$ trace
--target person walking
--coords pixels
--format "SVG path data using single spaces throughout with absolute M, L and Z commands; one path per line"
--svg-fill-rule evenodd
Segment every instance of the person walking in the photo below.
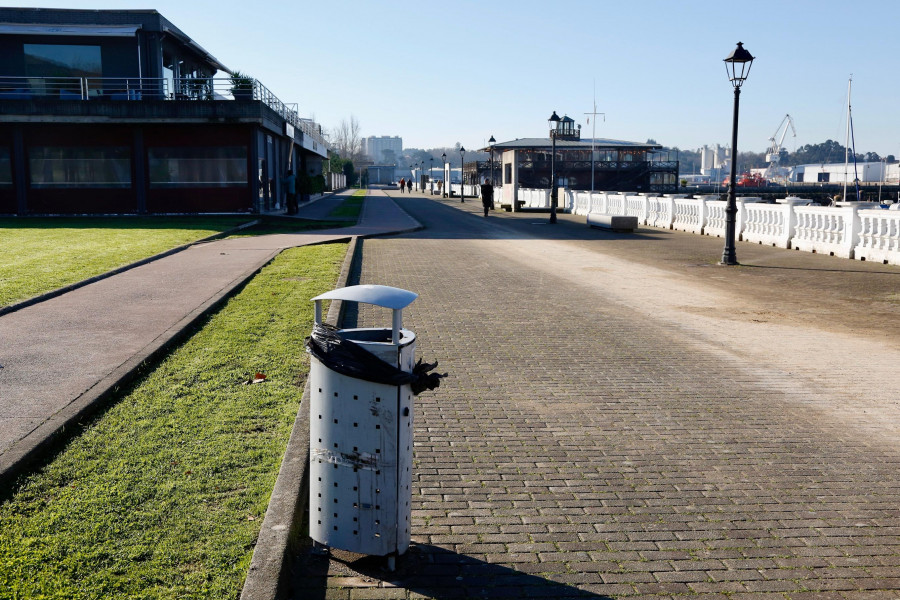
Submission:
M 409 193 L 411 194 L 413 184 L 411 179 L 406 182 L 408 194 Z
M 481 196 L 484 212 L 484 216 L 487 217 L 489 211 L 493 206 L 493 185 L 486 178 L 481 186 Z
M 403 193 L 404 191 L 405 183 L 406 183 L 404 178 L 401 178 L 399 182 L 399 184 L 400 192 Z
M 296 183 L 296 177 L 294 174 L 292 169 L 288 169 L 286 174 L 282 180 L 282 184 L 285 186 L 286 194 L 286 199 L 287 215 L 293 215 L 298 213 L 299 207 L 297 202 Z

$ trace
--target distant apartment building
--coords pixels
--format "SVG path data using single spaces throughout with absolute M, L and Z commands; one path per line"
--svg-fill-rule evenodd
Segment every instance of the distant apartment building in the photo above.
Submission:
M 402 153 L 402 138 L 398 136 L 370 136 L 364 139 L 364 152 L 373 160 L 375 164 L 395 164 Z

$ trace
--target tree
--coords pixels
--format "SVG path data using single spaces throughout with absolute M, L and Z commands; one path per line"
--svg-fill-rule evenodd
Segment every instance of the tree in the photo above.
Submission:
M 362 139 L 360 135 L 360 129 L 359 122 L 352 114 L 349 121 L 345 119 L 335 128 L 331 132 L 330 138 L 333 147 L 342 158 L 356 162 L 362 159 Z
M 342 169 L 343 172 L 346 177 L 347 183 L 348 185 L 352 185 L 355 183 L 355 179 L 356 175 L 354 169 L 353 163 L 349 160 L 345 160 Z

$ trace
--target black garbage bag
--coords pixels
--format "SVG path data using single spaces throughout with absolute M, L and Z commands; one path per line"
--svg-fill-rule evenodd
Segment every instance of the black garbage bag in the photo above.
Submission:
M 447 373 L 441 374 L 432 372 L 439 363 L 423 363 L 420 358 L 410 374 L 384 361 L 354 342 L 341 335 L 337 329 L 327 324 L 314 324 L 312 335 L 306 339 L 306 346 L 309 352 L 331 370 L 347 376 L 372 382 L 398 386 L 409 384 L 414 394 L 418 395 L 423 391 L 436 389 L 440 384 L 440 379 L 447 376 Z

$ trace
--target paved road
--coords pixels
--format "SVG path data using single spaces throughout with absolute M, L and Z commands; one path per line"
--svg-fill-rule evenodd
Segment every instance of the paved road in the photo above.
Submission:
M 734 270 L 711 266 L 721 254 L 721 240 L 657 230 L 626 237 L 587 229 L 581 219 L 564 217 L 555 228 L 542 224 L 547 215 L 477 215 L 478 204 L 397 196 L 396 201 L 427 228 L 417 233 L 365 241 L 360 282 L 399 286 L 421 294 L 405 313 L 404 325 L 417 332 L 419 357 L 438 360 L 451 375 L 439 390 L 418 396 L 415 411 L 414 546 L 391 575 L 380 560 L 335 551 L 330 558 L 300 552 L 292 566 L 296 598 L 592 597 L 842 599 L 900 598 L 900 390 L 897 309 L 900 268 L 739 244 L 738 257 L 746 266 Z M 361 326 L 384 326 L 386 316 L 368 306 L 354 315 Z

